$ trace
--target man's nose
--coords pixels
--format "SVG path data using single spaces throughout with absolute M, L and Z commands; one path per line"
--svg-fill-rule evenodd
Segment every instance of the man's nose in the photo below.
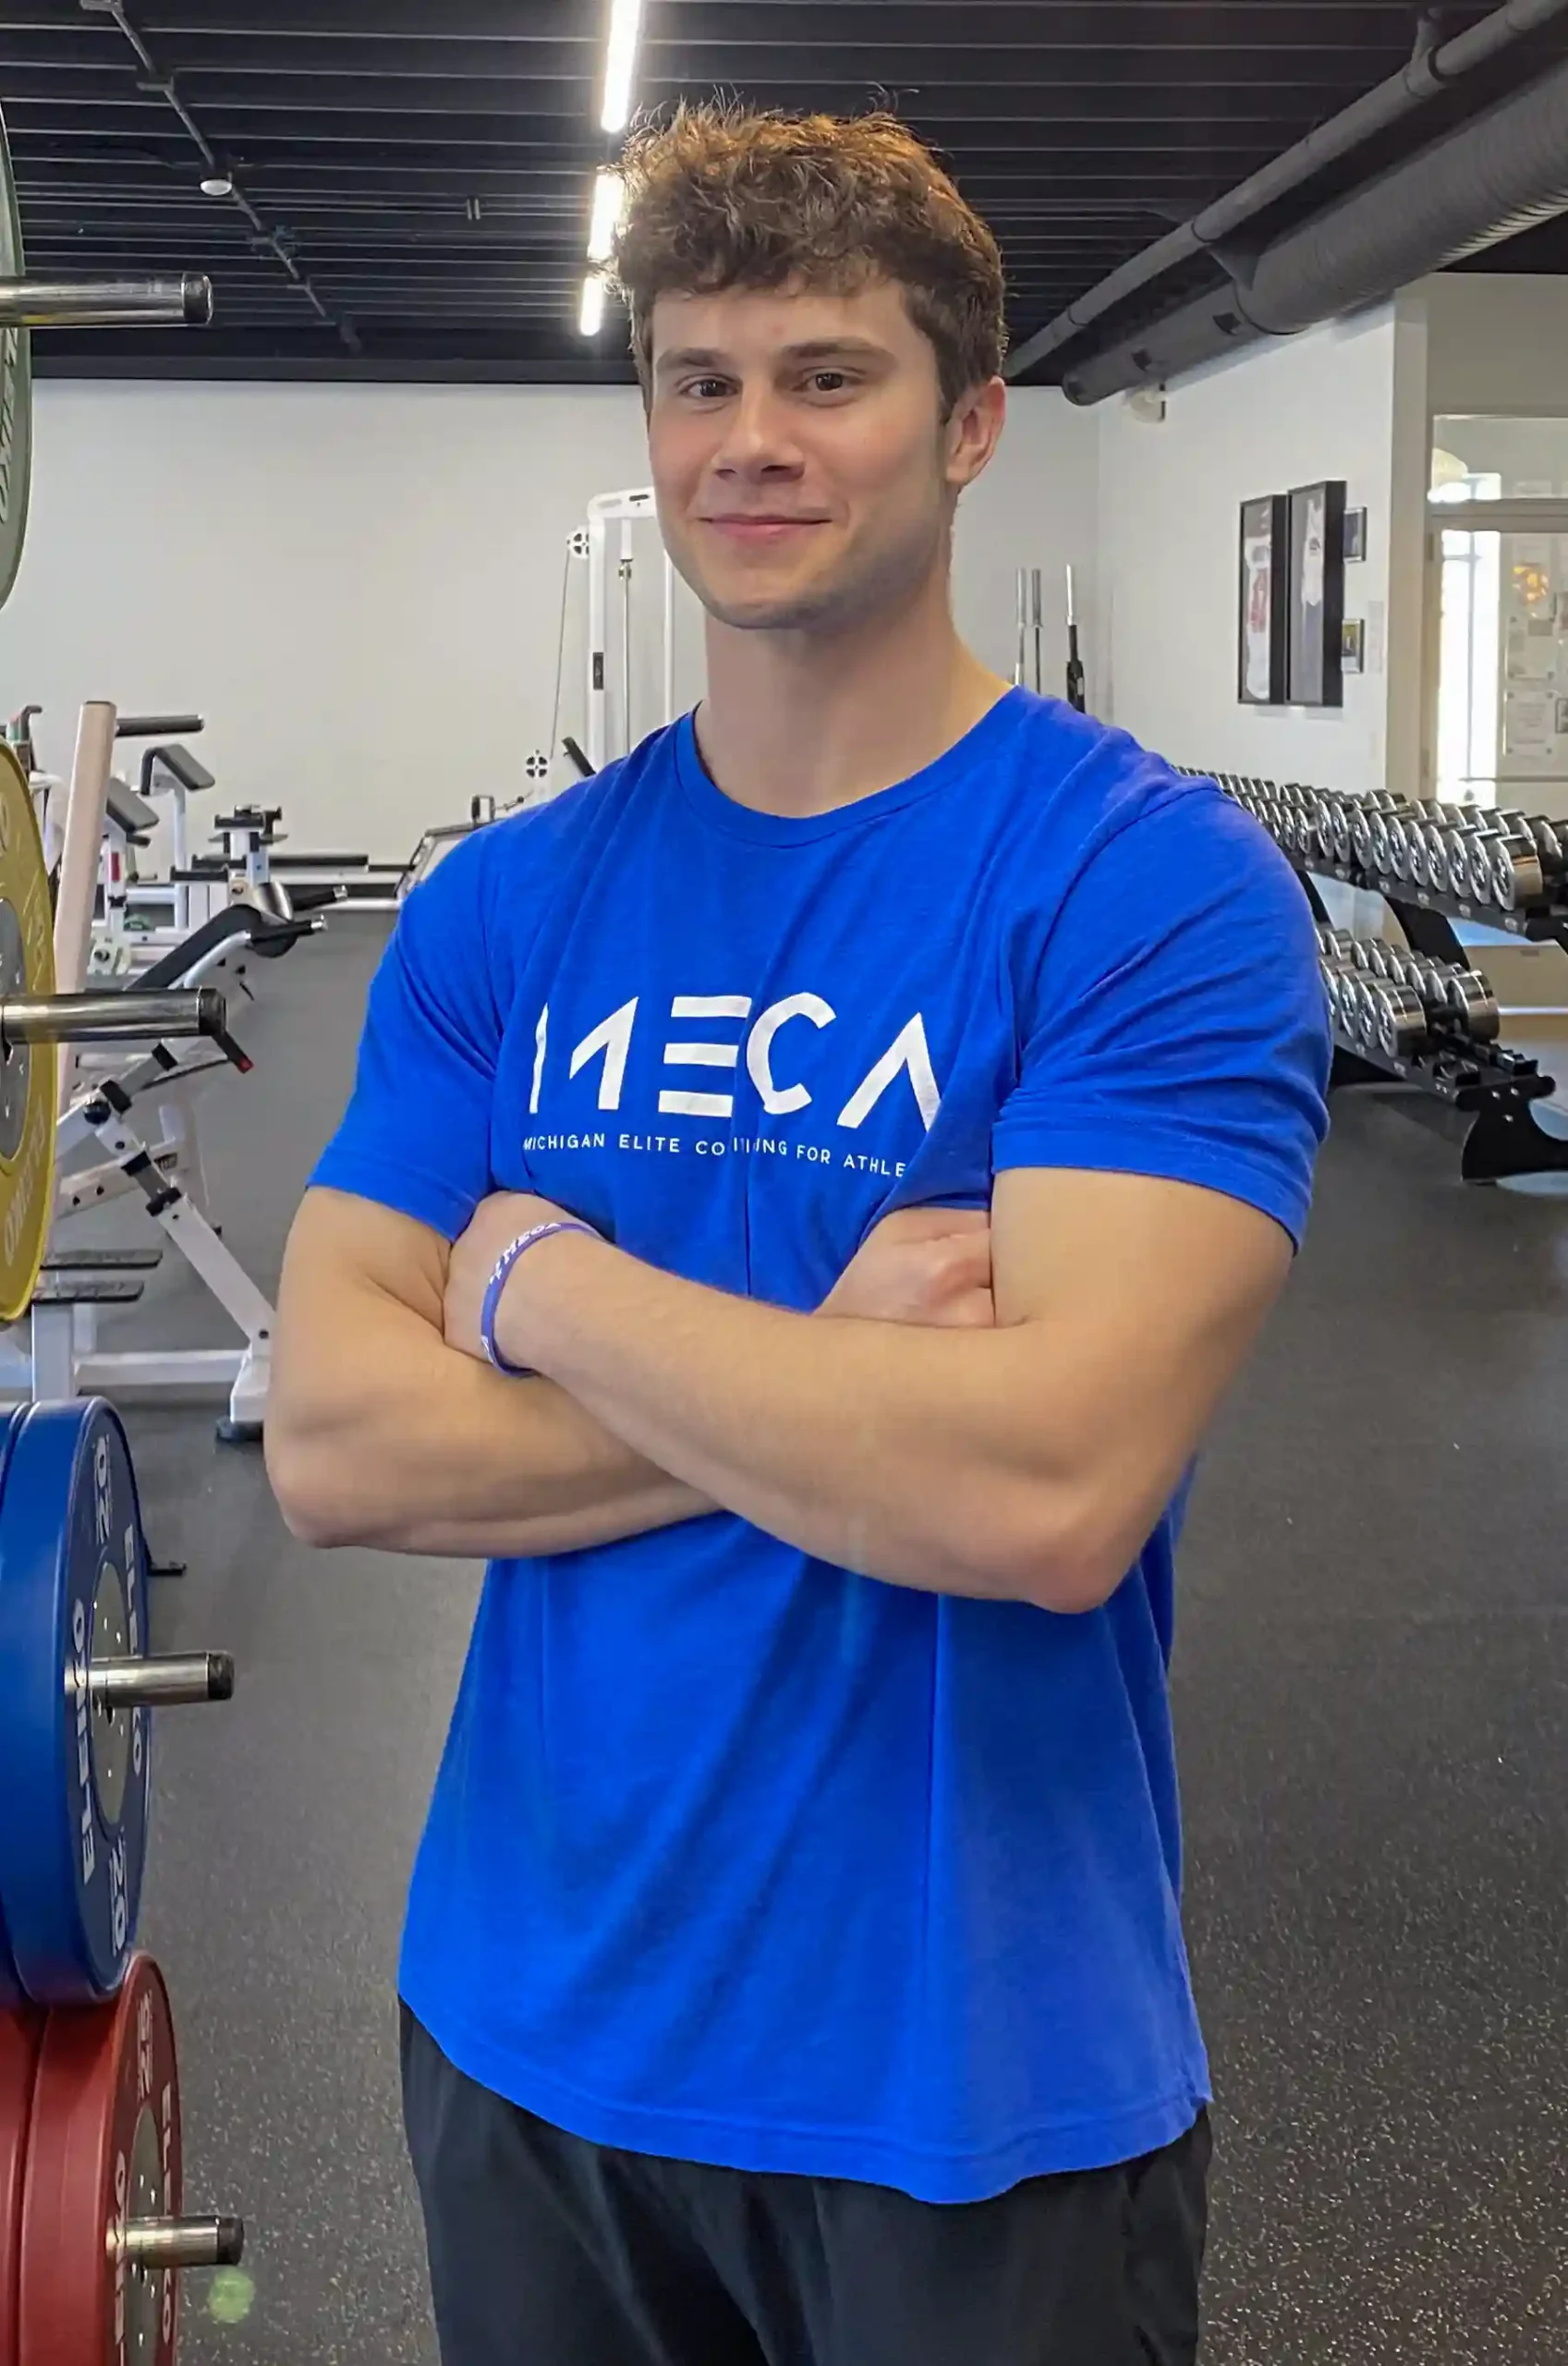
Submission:
M 730 413 L 723 442 L 711 463 L 718 473 L 752 481 L 801 474 L 805 460 L 790 430 L 785 409 L 768 388 L 747 389 Z

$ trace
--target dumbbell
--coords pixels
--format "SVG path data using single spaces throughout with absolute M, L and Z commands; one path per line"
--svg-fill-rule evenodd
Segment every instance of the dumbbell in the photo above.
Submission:
M 1545 899 L 1546 876 L 1541 851 L 1526 817 L 1517 811 L 1501 811 L 1480 817 L 1471 846 L 1470 873 L 1473 901 L 1492 903 L 1508 911 L 1525 910 Z
M 1404 1062 L 1410 1060 L 1427 1046 L 1429 1037 L 1428 1016 L 1419 997 L 1404 984 L 1386 977 L 1368 981 L 1368 992 L 1372 1005 L 1373 1040 L 1377 1048 L 1387 1060 Z
M 1355 1039 L 1362 1047 L 1376 1052 L 1390 1061 L 1404 1062 L 1416 1056 L 1428 1043 L 1429 1033 L 1428 1018 L 1420 998 L 1404 984 L 1390 977 L 1371 972 L 1357 973 L 1354 985 Z
M 167 1706 L 227 1700 L 234 1692 L 234 1663 L 221 1653 L 163 1659 L 150 1654 L 146 1549 L 134 1473 L 122 1423 L 102 1401 L 26 1407 L 6 1421 L 0 1454 L 0 2006 L 78 2006 L 115 1994 L 135 1946 L 148 1845 L 152 1712 Z
M 1380 938 L 1366 939 L 1365 966 L 1372 976 L 1401 985 L 1405 982 L 1404 972 L 1404 957 L 1401 950 Z
M 1443 868 L 1447 889 L 1457 900 L 1467 903 L 1473 900 L 1472 846 L 1474 831 L 1462 809 L 1442 827 Z
M 1376 792 L 1365 801 L 1365 844 L 1358 848 L 1357 858 L 1363 868 L 1383 876 L 1394 875 L 1391 831 L 1394 823 L 1402 819 L 1407 809 L 1404 799 L 1392 792 Z
M 1348 1041 L 1355 1041 L 1355 1006 L 1352 999 L 1355 980 L 1355 973 L 1340 966 L 1330 963 L 1323 965 L 1323 977 L 1330 1007 L 1331 1019 L 1336 1033 Z
M 1450 823 L 1450 811 L 1436 801 L 1424 801 L 1414 808 L 1411 825 L 1411 863 L 1413 882 L 1441 895 L 1450 892 L 1450 872 L 1446 833 Z
M 1496 1042 L 1501 1032 L 1501 1012 L 1491 982 L 1479 971 L 1437 961 L 1427 957 L 1408 953 L 1398 965 L 1403 970 L 1403 983 L 1419 997 L 1436 1028 L 1456 1030 L 1481 1043 Z
M 1481 1043 L 1496 1043 L 1501 1033 L 1501 1011 L 1494 990 L 1488 977 L 1474 969 L 1450 969 L 1444 982 L 1449 1019 L 1460 1031 Z
M 1448 1009 L 1448 966 L 1423 955 L 1409 951 L 1401 953 L 1396 950 L 1392 956 L 1391 973 L 1394 982 L 1402 983 L 1416 994 L 1432 1018 L 1440 1022 Z
M 179 2314 L 178 2275 L 184 2269 L 237 2266 L 244 2252 L 244 2227 L 237 2218 L 184 2216 L 183 2138 L 175 2032 L 165 1983 L 150 1957 L 131 1957 L 118 1995 L 92 2007 L 0 2015 L 0 2366 L 175 2366 Z

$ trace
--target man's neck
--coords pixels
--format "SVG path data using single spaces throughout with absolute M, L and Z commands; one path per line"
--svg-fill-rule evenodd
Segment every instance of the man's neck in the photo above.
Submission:
M 711 622 L 708 634 L 709 693 L 697 719 L 699 746 L 710 774 L 732 800 L 760 811 L 803 818 L 850 805 L 914 776 L 949 750 L 990 712 L 1009 687 L 981 664 L 958 638 L 943 582 L 916 605 L 828 633 L 742 632 Z

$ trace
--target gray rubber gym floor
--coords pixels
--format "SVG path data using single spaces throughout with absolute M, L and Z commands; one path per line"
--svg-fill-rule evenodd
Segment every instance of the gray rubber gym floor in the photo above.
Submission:
M 1541 2366 L 1568 2353 L 1562 2236 L 1568 1940 L 1568 1205 L 1462 1189 L 1453 1147 L 1386 1105 L 1343 1101 L 1322 1176 L 1319 1218 L 1287 1306 L 1210 1454 L 1186 1549 L 1177 1686 L 1189 1826 L 1191 1941 L 1217 2068 L 1222 2142 L 1211 2290 L 1210 2366 Z M 215 1447 L 209 1408 L 131 1412 L 154 1547 L 189 1560 L 188 1579 L 161 1589 L 164 1646 L 232 1648 L 242 1672 L 233 1708 L 166 1719 L 159 1750 L 159 1840 L 145 1934 L 167 1968 L 181 2024 L 192 2205 L 245 2212 L 255 2299 L 242 2323 L 219 2323 L 200 2278 L 189 2294 L 188 2358 L 255 2366 L 409 2366 L 434 2357 L 396 2116 L 393 1981 L 402 1888 L 467 1637 L 479 1572 L 356 1554 L 316 1557 L 286 1538 L 256 1455 Z M 205 1106 L 214 1201 L 232 1245 L 270 1285 L 292 1208 L 344 1097 L 376 929 L 345 921 L 262 978 L 262 1003 L 236 1019 L 258 1072 L 216 1086 Z M 139 1314 L 141 1334 L 219 1342 L 222 1322 L 169 1275 Z

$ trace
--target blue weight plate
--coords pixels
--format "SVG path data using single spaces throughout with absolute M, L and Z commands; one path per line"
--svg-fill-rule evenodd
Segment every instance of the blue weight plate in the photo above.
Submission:
M 149 1794 L 149 1718 L 145 1709 L 104 1711 L 92 1704 L 86 1681 L 92 1660 L 147 1651 L 145 1549 L 133 1469 L 123 1427 L 108 1405 L 91 1399 L 79 1404 L 33 1407 L 13 1433 L 0 1508 L 0 1659 L 6 1710 L 0 1732 L 0 1783 L 8 1809 L 0 1821 L 0 1901 L 18 1982 L 35 2004 L 55 2006 L 95 2002 L 116 1993 L 135 1942 L 147 1842 Z
M 12 1960 L 3 1909 L 0 1903 L 0 2015 L 14 2014 L 23 2006 L 24 2000 Z M 28 1409 L 24 1405 L 0 1417 L 0 1502 L 3 1502 L 6 1473 L 12 1438 L 18 1428 Z M 0 1689 L 0 1720 L 4 1719 L 6 1711 L 3 1689 Z

